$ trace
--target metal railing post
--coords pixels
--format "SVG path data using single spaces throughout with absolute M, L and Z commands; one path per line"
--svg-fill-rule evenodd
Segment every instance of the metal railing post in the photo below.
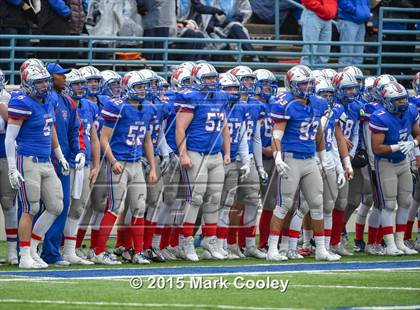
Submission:
M 168 42 L 168 38 L 167 37 L 164 41 L 164 71 L 166 74 L 168 71 L 168 44 L 169 46 Z
M 279 40 L 280 38 L 280 8 L 279 1 L 281 0 L 275 0 L 275 40 Z
M 379 45 L 378 48 L 377 67 L 376 75 L 378 76 L 381 75 L 382 54 L 383 40 L 383 16 L 384 14 L 383 7 L 380 7 L 379 14 L 379 21 L 378 40 Z
M 310 67 L 312 68 L 314 64 L 314 46 L 312 42 L 310 44 Z
M 88 49 L 89 47 L 88 55 L 88 59 L 89 65 L 91 65 L 93 60 L 93 43 L 91 38 L 89 38 L 88 43 Z
M 14 84 L 15 80 L 15 72 L 14 74 L 15 68 L 15 56 L 16 38 L 14 37 L 12 37 L 10 41 L 11 45 L 10 56 L 10 83 L 13 84 Z

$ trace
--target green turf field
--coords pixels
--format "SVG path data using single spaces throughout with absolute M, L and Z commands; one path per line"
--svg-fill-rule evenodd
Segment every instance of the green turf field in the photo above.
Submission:
M 7 266 L 0 266 L 0 309 L 102 309 L 106 308 L 179 309 L 277 309 L 281 308 L 306 309 L 365 307 L 375 307 L 379 309 L 420 309 L 420 255 L 397 257 L 375 257 L 359 254 L 349 258 L 344 258 L 341 270 L 328 269 L 334 264 L 326 263 L 318 263 L 312 258 L 284 263 L 270 263 L 254 259 L 220 262 L 214 261 L 194 263 L 176 262 L 145 266 L 123 265 L 114 267 L 98 266 L 62 268 L 50 268 L 46 271 L 37 271 L 33 273 L 23 273 L 15 267 Z M 374 270 L 364 270 L 360 269 L 344 270 L 355 262 L 361 262 L 374 266 L 379 261 L 391 263 L 393 267 Z M 160 276 L 159 272 L 169 267 L 176 267 L 183 270 L 178 276 Z M 204 275 L 208 272 L 217 271 L 222 266 L 232 268 L 242 268 L 243 272 L 232 269 L 232 273 Z M 190 270 L 193 274 L 198 266 L 203 266 L 207 271 L 190 277 Z M 293 268 L 293 272 L 287 271 L 271 271 L 271 267 L 280 268 L 284 267 Z M 410 268 L 401 268 L 400 264 L 411 263 Z M 66 277 L 77 272 L 84 272 L 72 278 Z M 251 268 L 256 266 L 262 268 L 256 273 Z M 113 271 L 112 277 L 106 274 L 107 271 Z M 138 289 L 133 287 L 138 286 L 141 281 L 142 287 Z M 133 270 L 136 276 L 128 276 Z M 305 264 L 307 271 L 300 270 Z M 320 265 L 325 270 L 316 270 Z M 0 244 L 1 252 L 5 244 Z M 215 280 L 223 280 L 222 284 Z

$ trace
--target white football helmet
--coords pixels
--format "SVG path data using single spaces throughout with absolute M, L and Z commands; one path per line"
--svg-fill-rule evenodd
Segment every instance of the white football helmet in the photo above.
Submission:
M 385 108 L 391 113 L 401 113 L 407 111 L 409 106 L 408 101 L 408 94 L 405 88 L 400 84 L 396 82 L 391 82 L 383 86 L 381 93 L 383 100 L 383 104 Z M 405 99 L 402 104 L 396 104 L 397 99 Z
M 358 83 L 359 87 L 359 93 L 362 94 L 363 94 L 364 90 L 364 82 L 365 78 L 362 71 L 358 68 L 354 66 L 348 66 L 343 69 L 343 72 L 347 72 L 353 74 L 355 77 Z
M 417 72 L 414 76 L 412 82 L 412 86 L 414 91 L 416 95 L 420 95 L 420 72 Z
M 84 86 L 86 82 L 86 80 L 83 75 L 80 71 L 76 69 L 72 69 L 69 73 L 65 74 L 66 79 L 65 86 L 65 92 L 71 97 L 75 99 L 80 99 L 86 96 L 86 90 Z
M 252 95 L 253 94 L 255 93 L 255 84 L 256 76 L 252 69 L 246 66 L 239 65 L 227 71 L 237 77 L 241 84 L 241 91 Z
M 238 79 L 232 74 L 228 72 L 224 73 L 222 73 L 219 80 L 220 86 L 222 91 L 225 91 L 228 95 L 229 101 L 235 103 L 233 102 L 237 102 L 240 98 L 240 92 L 239 94 L 240 87 L 240 83 Z M 228 88 L 235 88 L 229 90 Z
M 313 78 L 311 70 L 305 66 L 295 66 L 287 71 L 285 78 L 285 83 L 287 86 L 287 88 L 294 96 L 302 98 L 307 98 L 314 93 L 314 85 L 315 79 Z M 302 84 L 306 84 L 306 86 L 302 86 Z
M 177 68 L 177 69 L 180 68 L 185 68 L 189 70 L 189 71 L 193 71 L 192 70 L 196 64 L 194 62 L 188 61 L 186 62 L 184 62 L 180 64 Z
M 147 98 L 151 100 L 157 97 L 158 95 L 158 84 L 159 80 L 158 76 L 153 70 L 147 69 L 141 69 L 143 70 L 139 70 L 139 73 L 143 75 L 145 78 L 149 80 L 150 86 L 148 90 Z
M 334 97 L 335 89 L 329 79 L 322 77 L 317 77 L 315 80 L 315 93 L 319 96 L 325 98 L 331 107 L 334 103 Z
M 138 71 L 130 71 L 123 76 L 122 82 L 122 86 L 125 96 L 129 99 L 137 101 L 142 101 L 146 98 L 147 90 L 150 86 L 149 80 Z M 144 85 L 143 89 L 138 90 L 134 88 L 138 85 Z
M 269 100 L 271 97 L 276 95 L 278 89 L 277 80 L 275 76 L 271 71 L 264 69 L 259 69 L 254 71 L 255 77 L 256 75 L 255 90 L 255 95 L 259 95 L 265 99 L 265 100 Z M 270 88 L 270 91 L 264 91 L 265 86 L 266 87 Z
M 381 102 L 383 98 L 382 95 L 382 88 L 387 84 L 393 82 L 397 82 L 396 78 L 391 75 L 387 74 L 384 74 L 377 77 L 374 82 L 373 89 L 373 94 L 375 98 L 378 102 Z
M 103 83 L 102 84 L 102 94 L 108 96 L 112 98 L 120 98 L 122 93 L 121 82 L 122 79 L 120 75 L 116 72 L 112 70 L 105 70 L 101 72 L 101 74 Z
M 216 91 L 218 88 L 218 79 L 219 75 L 214 66 L 208 63 L 200 63 L 195 66 L 191 72 L 192 84 L 193 82 L 194 87 L 200 90 Z M 206 83 L 203 79 L 208 77 L 212 77 L 216 78 L 216 82 L 208 83 Z
M 51 91 L 52 86 L 51 81 L 51 76 L 47 70 L 43 67 L 33 66 L 28 66 L 22 73 L 21 78 L 21 82 L 23 91 L 27 94 L 33 97 L 44 98 L 48 96 Z M 41 83 L 46 82 L 43 86 L 36 85 L 37 83 Z
M 375 99 L 373 91 L 374 89 L 374 84 L 376 77 L 370 76 L 369 76 L 365 78 L 365 83 L 364 96 L 365 100 L 369 102 L 373 102 Z
M 320 77 L 326 78 L 326 76 L 323 70 L 316 69 L 318 70 L 312 70 L 312 74 L 315 79 L 318 79 L 316 78 Z
M 334 78 L 332 83 L 335 88 L 336 92 L 336 95 L 339 99 L 344 101 L 353 100 L 357 94 L 358 83 L 354 75 L 343 71 L 344 72 L 337 73 L 337 74 Z M 350 89 L 354 88 L 354 90 Z
M 30 58 L 23 62 L 20 68 L 20 74 L 22 74 L 22 73 L 27 67 L 32 66 L 36 66 L 44 69 L 45 65 L 41 60 L 34 58 Z
M 103 80 L 102 77 L 101 72 L 96 68 L 92 66 L 85 66 L 79 69 L 80 71 L 87 81 L 86 88 L 87 92 L 87 96 L 95 96 L 100 94 Z M 96 85 L 89 85 L 89 81 L 91 81 L 92 80 L 97 80 L 98 84 Z
M 322 70 L 324 74 L 324 76 L 330 80 L 332 82 L 334 78 L 337 73 L 334 69 L 328 68 Z
M 178 68 L 172 73 L 170 83 L 171 81 L 171 87 L 176 91 L 180 91 L 184 89 L 187 89 L 191 88 L 192 83 L 191 76 L 191 71 L 190 71 L 186 68 Z
M 298 68 L 302 68 L 307 71 L 309 72 L 313 72 L 312 71 L 308 66 L 299 64 L 294 66 L 290 69 L 288 70 L 296 70 Z M 291 91 L 288 79 L 287 78 L 287 72 L 284 76 L 284 80 L 283 78 L 285 89 L 290 92 Z

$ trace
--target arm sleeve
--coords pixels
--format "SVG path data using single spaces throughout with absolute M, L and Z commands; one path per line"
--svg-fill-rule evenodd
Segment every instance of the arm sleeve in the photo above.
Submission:
M 343 11 L 351 14 L 355 14 L 356 13 L 356 9 L 354 5 L 353 6 L 352 1 L 348 0 L 339 0 L 338 6 L 339 4 L 339 9 Z
M 71 10 L 66 4 L 63 0 L 48 0 L 48 2 L 52 9 L 58 14 L 63 17 L 68 17 L 70 14 L 71 16 Z
M 261 133 L 261 123 L 259 120 L 256 125 L 255 134 L 254 132 L 253 146 L 254 156 L 257 168 L 263 166 L 262 155 Z
M 332 146 L 332 151 L 337 174 L 340 174 L 344 172 L 343 167 L 341 162 L 339 153 L 336 139 L 337 138 L 333 137 Z
M 158 146 L 159 148 L 159 153 L 164 157 L 168 157 L 169 155 L 172 151 L 168 144 L 167 143 L 165 135 L 166 121 L 167 120 L 164 120 L 160 129 L 159 136 Z
M 7 128 L 5 139 L 5 150 L 7 158 L 9 170 L 14 169 L 16 169 L 16 137 L 18 136 L 21 126 L 13 124 L 9 124 Z
M 10 101 L 8 107 L 8 117 L 12 119 L 21 120 L 26 120 L 30 117 L 32 113 L 32 109 L 30 105 L 28 104 L 23 100 L 21 100 L 20 95 L 19 97 L 13 98 Z
M 109 101 L 107 102 L 106 102 L 101 112 L 101 115 L 104 120 L 104 126 L 106 126 L 110 128 L 114 128 L 120 115 L 120 110 L 118 106 L 110 101 Z
M 194 113 L 195 108 L 194 101 L 195 100 L 190 100 L 190 97 L 185 94 L 181 93 L 177 93 L 179 94 L 176 94 L 174 106 L 177 113 L 185 112 L 190 113 Z
M 353 146 L 349 153 L 352 158 L 354 158 L 358 146 L 359 138 L 359 129 L 360 123 L 361 122 L 357 121 L 354 130 L 354 134 L 352 138 L 352 142 Z
M 363 123 L 363 131 L 365 146 L 368 156 L 370 168 L 373 170 L 374 168 L 374 155 L 371 144 L 371 134 L 369 126 L 369 121 L 368 123 L 367 121 Z
M 247 132 L 247 127 L 245 122 L 243 122 L 240 129 L 240 135 L 241 139 L 240 140 L 240 144 L 238 149 L 238 153 L 240 157 L 241 162 L 246 163 L 244 162 L 249 162 L 249 145 L 246 137 L 247 135 L 246 130 Z

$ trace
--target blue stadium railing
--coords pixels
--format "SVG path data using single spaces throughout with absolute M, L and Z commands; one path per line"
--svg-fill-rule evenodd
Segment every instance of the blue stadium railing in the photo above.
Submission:
M 5 72 L 9 77 L 9 82 L 13 85 L 19 72 L 19 65 L 26 59 L 21 57 L 23 52 L 34 55 L 40 52 L 82 53 L 83 57 L 77 58 L 66 58 L 65 54 L 61 59 L 41 59 L 47 62 L 57 62 L 73 66 L 81 66 L 90 64 L 100 66 L 108 66 L 119 72 L 127 71 L 127 66 L 133 67 L 150 66 L 156 69 L 162 76 L 167 76 L 171 66 L 179 64 L 181 60 L 171 60 L 175 56 L 204 54 L 208 56 L 221 56 L 235 58 L 230 61 L 211 61 L 215 66 L 221 68 L 226 68 L 241 64 L 247 65 L 253 68 L 267 68 L 277 72 L 284 71 L 291 66 L 290 61 L 281 62 L 281 59 L 286 60 L 291 58 L 297 60 L 302 56 L 309 56 L 311 68 L 318 68 L 322 66 L 313 63 L 314 56 L 325 56 L 336 58 L 341 55 L 355 56 L 351 54 L 342 54 L 338 52 L 318 53 L 313 50 L 316 45 L 327 45 L 336 46 L 356 44 L 366 46 L 363 55 L 365 62 L 360 68 L 368 70 L 374 74 L 381 74 L 383 68 L 409 68 L 420 71 L 420 62 L 409 64 L 382 64 L 382 57 L 387 56 L 420 58 L 420 53 L 382 53 L 383 45 L 413 45 L 417 42 L 401 41 L 383 41 L 383 36 L 387 34 L 405 34 L 420 35 L 420 30 L 383 30 L 383 22 L 402 22 L 401 19 L 386 18 L 384 13 L 391 11 L 404 12 L 410 11 L 420 12 L 420 9 L 400 9 L 384 7 L 380 9 L 378 42 L 308 42 L 289 40 L 250 40 L 216 39 L 165 38 L 157 37 L 106 37 L 84 36 L 56 36 L 34 35 L 0 35 L 0 40 L 10 42 L 5 46 L 0 46 L 0 53 L 9 55 L 0 59 L 0 64 L 7 67 Z M 162 55 L 162 60 L 121 60 L 115 58 L 118 52 L 158 53 Z M 220 45 L 228 44 L 232 49 L 228 50 L 206 49 L 202 50 L 174 48 L 173 44 L 199 42 L 207 44 Z M 52 45 L 47 47 L 35 46 L 40 40 L 61 41 L 82 41 L 84 47 L 59 47 Z M 163 43 L 163 47 L 150 49 L 135 47 L 116 47 L 125 41 L 135 41 L 140 47 L 142 42 L 151 41 Z M 269 50 L 280 46 L 285 47 L 301 47 L 309 44 L 311 52 Z M 249 51 L 242 50 L 242 44 L 250 43 L 257 47 L 263 48 L 263 50 Z M 256 62 L 244 61 L 250 56 L 259 56 L 262 61 Z M 20 46 L 16 43 L 21 40 L 30 40 L 30 46 Z M 344 66 L 337 63 L 328 63 L 329 67 L 337 69 Z M 403 19 L 405 23 L 419 23 L 419 20 L 411 19 Z M 412 79 L 407 75 L 400 75 L 399 79 Z M 283 76 L 279 73 L 279 77 Z

